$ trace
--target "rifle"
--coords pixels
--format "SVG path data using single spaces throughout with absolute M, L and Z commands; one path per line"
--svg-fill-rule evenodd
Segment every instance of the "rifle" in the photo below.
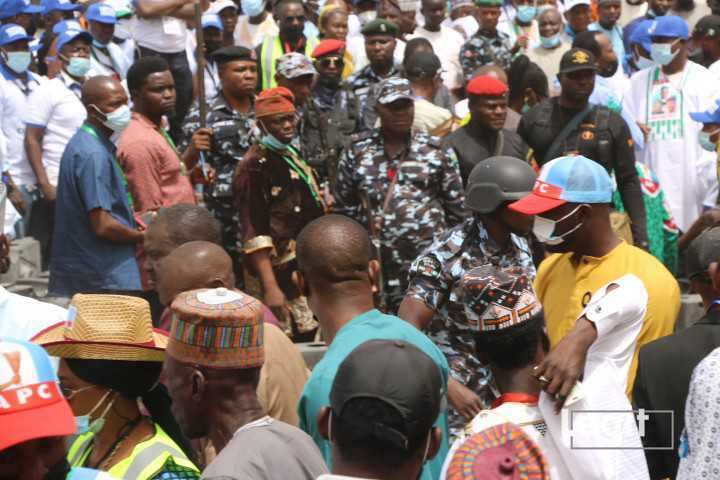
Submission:
M 204 129 L 207 125 L 207 107 L 204 80 L 204 76 L 206 67 L 204 35 L 202 25 L 202 9 L 199 0 L 196 0 L 194 7 L 196 38 L 197 47 L 196 48 L 197 66 L 196 77 L 199 113 L 199 127 Z M 199 157 L 199 163 L 204 181 L 207 180 L 207 171 L 205 155 L 201 150 Z M 204 184 L 200 183 L 196 183 L 194 188 L 199 197 L 198 201 L 201 203 L 203 199 Z
M 381 245 L 380 232 L 374 219 L 372 214 L 370 198 L 368 192 L 361 192 L 361 201 L 362 207 L 365 211 L 368 219 L 368 227 L 371 243 L 373 256 L 379 262 L 379 268 L 377 286 L 378 290 L 375 295 L 375 301 L 377 308 L 381 311 L 386 312 L 388 307 L 385 292 L 385 281 L 384 268 L 382 258 L 382 249 Z

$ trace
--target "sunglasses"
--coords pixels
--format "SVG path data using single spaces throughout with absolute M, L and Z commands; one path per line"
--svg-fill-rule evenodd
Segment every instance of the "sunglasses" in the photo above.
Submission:
M 329 68 L 337 66 L 341 68 L 344 64 L 344 60 L 340 57 L 325 57 L 317 60 L 318 65 L 324 68 Z

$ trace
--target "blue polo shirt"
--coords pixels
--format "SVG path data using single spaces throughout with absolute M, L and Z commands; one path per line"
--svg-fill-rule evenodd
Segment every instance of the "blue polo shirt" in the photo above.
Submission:
M 339 365 L 355 348 L 366 341 L 379 339 L 390 340 L 403 340 L 416 346 L 430 357 L 438 366 L 442 375 L 442 383 L 446 393 L 449 374 L 448 361 L 438 348 L 424 333 L 400 318 L 384 314 L 377 310 L 372 310 L 354 318 L 340 329 L 322 359 L 313 369 L 304 389 L 298 405 L 299 427 L 311 436 L 320 449 L 327 464 L 331 467 L 332 449 L 330 443 L 320 435 L 317 425 L 317 415 L 321 407 L 330 405 L 330 393 Z M 434 426 L 441 428 L 443 437 L 441 446 L 436 457 L 425 464 L 420 479 L 427 480 L 439 478 L 445 458 L 448 452 L 448 439 L 447 412 L 442 410 Z
M 49 289 L 50 295 L 69 296 L 83 292 L 96 292 L 100 290 L 113 290 L 128 291 L 141 289 L 140 275 L 135 257 L 135 245 L 114 243 L 96 236 L 91 227 L 89 213 L 99 208 L 109 212 L 117 221 L 130 228 L 136 227 L 123 175 L 115 159 L 115 146 L 109 141 L 96 133 L 92 126 L 85 124 L 69 141 L 62 155 L 58 179 L 54 235 L 53 239 Z

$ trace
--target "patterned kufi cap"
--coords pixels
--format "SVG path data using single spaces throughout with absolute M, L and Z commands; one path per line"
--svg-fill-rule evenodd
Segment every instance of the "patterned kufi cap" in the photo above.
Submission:
M 263 317 L 261 303 L 256 299 L 240 291 L 222 288 L 194 290 L 182 293 L 173 302 L 171 308 L 173 319 L 167 350 L 167 354 L 182 362 L 217 368 L 253 368 L 262 366 L 264 359 L 263 332 Z
M 502 269 L 494 265 L 489 264 L 472 269 L 464 274 L 462 281 L 465 309 L 469 324 L 474 330 L 482 332 L 496 331 L 508 328 L 526 321 L 541 312 L 542 308 L 525 270 L 519 267 L 513 267 Z

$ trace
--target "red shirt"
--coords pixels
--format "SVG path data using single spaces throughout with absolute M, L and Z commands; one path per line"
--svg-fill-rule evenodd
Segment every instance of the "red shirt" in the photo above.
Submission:
M 195 203 L 194 192 L 188 176 L 184 175 L 179 155 L 157 126 L 142 114 L 134 112 L 130 123 L 121 136 L 118 145 L 118 158 L 127 178 L 128 186 L 133 197 L 135 212 L 143 212 L 171 206 L 180 203 Z

